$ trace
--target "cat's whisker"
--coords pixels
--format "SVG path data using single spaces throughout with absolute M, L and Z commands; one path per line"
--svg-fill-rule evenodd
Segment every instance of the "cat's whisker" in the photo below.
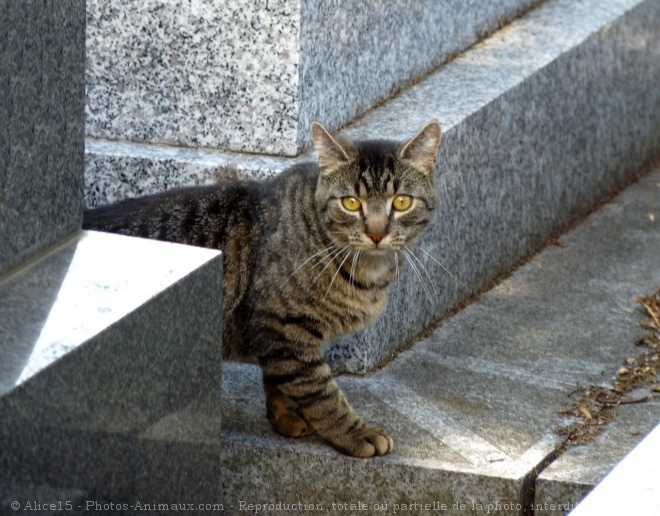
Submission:
M 417 262 L 421 270 L 423 271 L 432 287 L 435 294 L 437 295 L 437 288 L 426 267 L 423 263 L 415 254 L 412 249 L 408 246 L 404 246 L 410 254 Z
M 330 263 L 349 246 L 345 246 L 341 248 L 334 246 L 335 248 L 330 251 L 326 256 L 322 256 L 311 268 L 314 269 L 319 266 L 327 262 Z
M 343 259 L 339 265 L 336 272 L 335 273 L 332 278 L 325 295 L 327 297 L 336 278 L 344 264 L 350 256 L 353 251 L 349 248 L 348 251 Z
M 398 287 L 400 272 L 398 258 L 398 252 L 395 252 L 394 256 L 395 258 L 395 279 Z
M 432 255 L 422 248 L 420 246 L 418 249 L 421 251 L 432 260 L 442 268 L 450 277 L 454 279 L 454 281 L 460 285 L 464 288 L 469 290 L 469 287 L 465 283 L 460 280 L 453 274 L 440 262 Z
M 317 252 L 308 258 L 299 265 L 295 269 L 286 279 L 282 284 L 283 285 L 286 283 L 308 263 L 316 258 L 321 257 L 318 263 L 314 264 L 312 268 L 316 267 L 319 263 L 323 263 L 327 257 L 321 256 L 325 253 L 328 253 L 330 256 L 337 249 L 335 244 L 331 244 L 331 245 Z
M 328 267 L 334 263 L 336 258 L 349 248 L 347 245 L 342 248 L 338 248 L 332 251 L 330 255 L 324 258 L 324 260 L 318 264 L 325 263 L 324 267 L 321 270 L 312 280 L 312 284 L 315 284 L 320 277 L 321 277 Z
M 432 297 L 425 282 L 423 277 L 412 259 L 409 253 L 406 249 L 402 248 L 401 250 L 413 269 L 425 292 L 430 302 L 433 303 Z
M 351 293 L 354 293 L 354 279 L 356 270 L 357 262 L 359 258 L 360 254 L 361 251 L 357 250 L 354 255 L 351 266 L 350 279 Z

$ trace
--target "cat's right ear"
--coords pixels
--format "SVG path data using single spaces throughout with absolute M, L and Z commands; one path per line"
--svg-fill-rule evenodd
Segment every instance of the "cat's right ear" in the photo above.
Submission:
M 350 149 L 348 143 L 343 140 L 339 141 L 333 137 L 325 127 L 318 122 L 313 122 L 311 128 L 312 138 L 319 156 L 319 166 L 322 172 L 330 172 L 342 164 L 350 161 Z

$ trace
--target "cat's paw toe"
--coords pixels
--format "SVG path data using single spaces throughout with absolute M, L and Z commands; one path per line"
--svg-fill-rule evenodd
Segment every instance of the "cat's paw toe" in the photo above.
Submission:
M 355 457 L 363 458 L 367 458 L 379 455 L 384 455 L 392 451 L 393 447 L 393 441 L 387 431 L 379 427 L 367 425 L 353 438 L 350 446 L 344 449 L 348 454 Z
M 276 432 L 287 437 L 303 437 L 314 433 L 314 431 L 310 424 L 301 416 L 295 412 L 291 411 L 281 415 L 276 419 L 271 419 L 271 424 Z

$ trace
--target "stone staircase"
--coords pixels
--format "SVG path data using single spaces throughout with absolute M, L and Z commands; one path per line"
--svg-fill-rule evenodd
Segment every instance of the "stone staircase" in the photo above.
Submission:
M 608 382 L 625 358 L 634 356 L 639 317 L 632 298 L 657 288 L 660 245 L 654 220 L 660 213 L 660 176 L 649 167 L 660 155 L 660 6 L 653 0 L 548 0 L 539 5 L 511 0 L 500 5 L 390 2 L 370 5 L 370 18 L 346 5 L 327 13 L 319 2 L 279 0 L 249 11 L 232 2 L 213 4 L 150 1 L 122 7 L 94 0 L 87 2 L 87 89 L 84 194 L 82 198 L 82 135 L 72 139 L 71 189 L 46 167 L 50 191 L 61 192 L 72 222 L 46 242 L 5 266 L 0 288 L 0 350 L 12 359 L 0 365 L 0 512 L 14 513 L 11 502 L 31 499 L 72 500 L 73 510 L 105 512 L 158 514 L 148 503 L 193 503 L 199 512 L 260 513 L 424 513 L 566 514 L 660 419 L 659 402 L 625 407 L 597 440 L 559 455 L 563 440 L 552 430 L 568 422 L 558 414 L 577 385 Z M 443 141 L 437 167 L 441 206 L 418 251 L 432 287 L 428 295 L 409 266 L 395 288 L 386 314 L 368 330 L 332 344 L 326 354 L 337 372 L 368 374 L 338 378 L 352 403 L 364 417 L 389 427 L 396 443 L 390 456 L 364 461 L 341 456 L 315 437 L 293 442 L 273 434 L 265 418 L 258 368 L 219 362 L 221 256 L 211 251 L 78 231 L 81 202 L 90 207 L 174 187 L 233 177 L 264 178 L 313 155 L 306 132 L 310 120 L 319 119 L 349 138 L 408 138 L 431 117 L 442 121 Z M 642 175 L 642 179 L 504 280 L 496 282 L 583 214 Z M 77 41 L 77 69 L 70 72 L 80 87 L 81 1 L 61 2 L 79 17 L 68 38 Z M 0 237 L 5 241 L 14 222 L 1 211 Z M 18 18 L 35 14 L 8 3 L 2 11 Z M 81 92 L 67 123 L 81 124 Z M 34 210 L 39 219 L 51 220 L 49 212 Z

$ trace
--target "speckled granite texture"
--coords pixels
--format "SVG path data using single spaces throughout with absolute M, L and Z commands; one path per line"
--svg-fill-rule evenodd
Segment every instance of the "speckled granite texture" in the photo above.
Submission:
M 481 408 L 470 402 L 460 405 L 462 386 L 443 397 L 436 397 L 442 382 L 435 382 L 433 365 L 418 370 L 413 378 L 438 388 L 432 393 L 411 390 L 413 377 L 393 383 L 394 378 L 383 372 L 368 378 L 340 377 L 339 382 L 354 407 L 367 420 L 386 425 L 394 437 L 396 445 L 392 454 L 374 459 L 359 460 L 341 455 L 316 436 L 293 440 L 276 435 L 264 417 L 259 368 L 242 364 L 225 364 L 223 375 L 223 421 L 222 442 L 216 442 L 216 454 L 220 454 L 224 467 L 222 477 L 224 500 L 227 505 L 236 505 L 241 500 L 259 499 L 264 503 L 307 501 L 322 504 L 326 512 L 331 513 L 332 504 L 364 502 L 369 505 L 365 513 L 375 514 L 374 504 L 387 504 L 391 513 L 395 504 L 437 504 L 435 511 L 411 510 L 409 514 L 461 514 L 460 503 L 472 508 L 472 503 L 485 505 L 499 503 L 509 508 L 497 514 L 520 514 L 517 505 L 524 507 L 529 472 L 542 462 L 555 446 L 557 439 L 536 427 L 527 429 L 526 439 L 513 439 L 505 432 L 499 433 L 496 425 L 474 425 L 472 420 Z M 205 418 L 204 412 L 194 405 L 180 412 L 180 419 Z M 177 429 L 162 424 L 150 431 L 170 437 Z M 525 404 L 515 404 L 517 415 L 526 412 Z M 499 409 L 495 408 L 488 414 L 493 422 Z M 516 436 L 521 437 L 526 432 L 521 430 Z M 354 509 L 346 514 L 359 514 Z M 515 425 L 519 431 L 523 423 Z M 299 514 L 313 514 L 310 510 Z
M 85 0 L 66 0 L 51 2 L 45 0 L 25 1 L 0 0 L 0 137 L 0 276 L 41 251 L 78 230 L 82 222 L 83 176 L 85 26 Z
M 450 1 L 423 0 L 412 2 L 405 0 L 368 0 L 360 2 L 341 0 L 330 2 L 323 0 L 301 0 L 300 104 L 298 123 L 298 143 L 302 145 L 310 143 L 309 128 L 312 121 L 319 120 L 331 130 L 338 129 L 357 116 L 439 65 L 458 52 L 462 51 L 534 4 L 534 0 L 504 0 L 496 2 L 485 2 L 478 0 Z
M 208 184 L 221 180 L 236 178 L 260 180 L 275 175 L 294 163 L 314 159 L 314 155 L 305 155 L 295 158 L 284 159 L 260 155 L 249 155 L 209 150 L 87 139 L 85 161 L 85 194 L 84 203 L 86 208 L 113 203 L 127 198 L 138 197 L 180 187 Z
M 0 435 L 0 485 L 45 485 L 83 489 L 85 493 L 104 488 L 121 490 L 133 481 L 139 455 L 135 436 L 154 421 L 220 384 L 221 370 L 222 259 L 217 251 L 94 232 L 84 233 L 0 283 Z
M 191 1 L 133 0 L 121 3 L 94 0 L 88 1 L 87 136 L 120 140 L 141 141 L 294 156 L 311 140 L 308 133 L 310 122 L 318 118 L 334 130 L 388 96 L 396 89 L 478 40 L 480 35 L 534 3 L 530 0 L 505 0 L 498 2 L 441 2 L 426 0 L 411 5 L 407 0 L 355 2 L 348 1 L 286 0 L 243 2 L 236 0 Z
M 227 148 L 281 154 L 294 152 L 298 113 L 299 19 L 299 1 L 275 0 L 253 2 L 219 0 L 207 1 L 132 0 L 120 3 L 92 0 L 87 4 L 87 135 L 123 140 L 156 142 L 215 148 Z

